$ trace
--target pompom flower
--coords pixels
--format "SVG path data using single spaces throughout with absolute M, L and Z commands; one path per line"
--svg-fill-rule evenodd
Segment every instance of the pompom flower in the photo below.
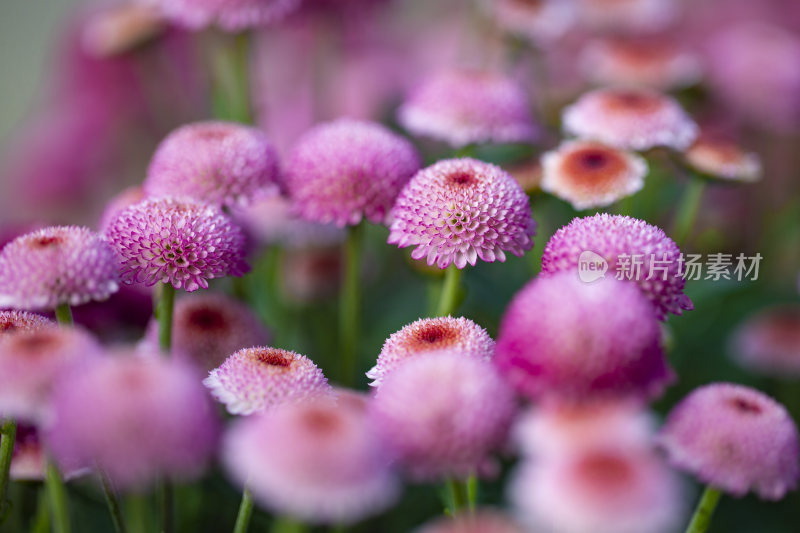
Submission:
M 578 0 L 578 15 L 582 24 L 594 30 L 617 32 L 653 32 L 664 28 L 674 21 L 679 13 L 679 3 L 675 0 Z
M 185 125 L 171 132 L 160 144 L 151 161 L 143 188 L 149 196 L 187 196 L 209 204 L 230 206 L 247 203 L 260 189 L 277 189 L 279 177 L 278 159 L 273 145 L 261 130 L 235 123 L 220 121 L 207 121 Z
M 447 517 L 438 519 L 416 530 L 415 533 L 524 533 L 523 529 L 510 518 L 498 511 L 483 509 L 476 512 L 461 513 L 454 517 Z
M 535 137 L 537 130 L 530 113 L 530 105 L 525 91 L 514 80 L 491 72 L 466 69 L 451 69 L 438 72 L 426 79 L 412 92 L 398 111 L 398 119 L 407 130 L 415 135 L 426 136 L 449 143 L 453 148 L 471 144 L 527 142 Z
M 247 415 L 267 410 L 283 403 L 300 401 L 318 395 L 328 395 L 332 390 L 321 370 L 307 357 L 290 351 L 265 347 L 256 347 L 241 350 L 233 354 L 218 368 L 211 371 L 209 375 L 202 383 L 211 390 L 212 395 L 224 405 L 231 414 Z
M 167 360 L 154 353 L 143 356 L 124 352 L 101 358 L 60 382 L 54 393 L 55 422 L 46 431 L 45 442 L 62 469 L 93 465 L 103 469 L 120 489 L 143 488 L 163 475 L 175 479 L 186 479 L 200 474 L 215 450 L 217 423 L 210 399 L 193 369 L 181 363 Z
M 177 299 L 174 309 L 172 332 L 172 352 L 178 357 L 184 358 L 204 371 L 209 371 L 221 365 L 227 357 L 238 350 L 248 347 L 268 344 L 271 335 L 258 317 L 249 307 L 221 293 L 208 293 L 185 296 Z M 146 342 L 153 347 L 158 347 L 158 324 L 154 319 L 147 329 Z
M 575 20 L 576 10 L 573 2 L 565 2 L 561 0 L 483 0 L 484 9 L 493 16 L 498 25 L 510 33 L 529 39 L 537 44 L 546 45 L 556 40 L 565 34 L 572 26 Z
M 684 150 L 696 139 L 698 129 L 694 122 L 674 99 L 651 90 L 630 88 L 624 89 L 612 89 L 597 89 L 581 96 L 578 101 L 566 108 L 563 113 L 563 126 L 566 133 L 582 138 L 597 140 L 617 148 L 641 151 L 660 146 L 664 146 L 678 150 Z
M 323 223 L 334 223 L 339 226 L 354 225 L 365 219 L 374 223 L 383 223 L 401 189 L 420 167 L 419 155 L 409 141 L 376 123 L 344 119 L 334 121 L 316 126 L 304 134 L 294 147 L 286 165 L 286 187 L 297 211 L 307 219 Z
M 47 326 L 54 325 L 52 321 L 45 317 L 40 315 L 23 311 L 0 311 L 0 340 L 4 336 L 11 333 L 19 331 L 32 331 L 40 329 Z
M 739 144 L 731 139 L 702 133 L 692 146 L 688 148 L 684 154 L 684 158 L 689 165 L 699 172 L 706 176 L 728 182 L 741 182 L 750 183 L 760 180 L 762 176 L 762 169 L 761 162 L 757 154 L 745 151 Z
M 111 223 L 106 231 L 106 235 L 119 256 L 122 266 L 122 280 L 128 283 L 143 283 L 150 286 L 158 282 L 170 283 L 177 289 L 183 288 L 189 292 L 208 287 L 208 280 L 229 275 L 242 275 L 248 268 L 244 261 L 245 238 L 241 230 L 218 208 L 189 199 L 166 197 L 146 200 L 123 210 Z
M 240 32 L 244 30 L 265 26 L 279 21 L 298 8 L 301 0 L 137 0 L 141 2 L 158 6 L 167 18 L 175 24 L 194 30 L 202 29 L 215 24 L 227 32 Z
M 664 319 L 669 312 L 678 315 L 684 310 L 692 310 L 692 301 L 682 292 L 685 285 L 682 272 L 681 253 L 676 244 L 659 228 L 640 220 L 625 216 L 601 214 L 573 220 L 570 224 L 559 229 L 551 238 L 545 247 L 542 258 L 542 272 L 545 276 L 562 271 L 580 272 L 584 252 L 591 252 L 593 259 L 600 259 L 606 262 L 609 273 L 615 272 L 615 277 L 636 283 L 653 305 L 659 318 Z
M 484 468 L 491 451 L 504 442 L 514 409 L 514 401 L 510 391 L 489 362 L 473 357 L 466 357 L 456 349 L 442 352 L 430 352 L 410 359 L 387 375 L 378 389 L 372 403 L 372 413 L 377 428 L 389 451 L 413 478 L 426 480 L 450 477 L 464 478 Z
M 116 194 L 107 202 L 99 221 L 98 226 L 101 232 L 105 231 L 113 220 L 125 209 L 146 199 L 146 194 L 141 186 L 133 186 L 125 189 Z
M 532 247 L 536 224 L 531 216 L 528 197 L 514 179 L 499 167 L 470 158 L 441 161 L 420 171 L 408 184 L 399 196 L 392 212 L 393 218 L 388 243 L 401 247 L 417 246 L 411 255 L 415 259 L 427 258 L 427 265 L 435 264 L 443 269 L 453 263 L 461 269 L 468 263 L 474 266 L 478 258 L 486 262 L 505 261 L 505 252 L 520 256 Z
M 512 480 L 509 491 L 511 500 L 532 531 L 545 531 L 553 533 L 670 533 L 683 521 L 683 496 L 676 477 L 649 448 L 623 445 L 619 446 L 588 446 L 524 462 Z
M 378 513 L 392 504 L 400 493 L 398 483 L 388 467 L 388 462 L 369 422 L 363 404 L 349 401 L 334 402 L 329 398 L 319 398 L 295 404 L 285 404 L 262 415 L 241 420 L 229 431 L 223 447 L 223 460 L 231 474 L 240 483 L 246 483 L 257 501 L 275 513 L 297 517 L 305 522 L 333 524 L 349 524 Z
M 89 358 L 97 357 L 102 353 L 102 349 L 97 341 L 87 333 L 77 328 L 61 328 L 54 325 L 43 325 L 31 330 L 20 329 L 0 336 L 0 412 L 6 416 L 34 421 L 44 420 L 49 415 L 51 407 L 51 392 L 57 381 L 74 368 Z
M 0 306 L 31 310 L 53 309 L 62 304 L 74 306 L 93 301 L 105 300 L 118 290 L 118 264 L 113 249 L 97 234 L 84 227 L 68 226 L 58 226 L 46 228 L 23 235 L 6 245 L 0 252 Z
M 740 498 L 751 490 L 764 499 L 779 500 L 790 490 L 796 487 L 800 470 L 798 459 L 800 452 L 797 427 L 788 412 L 782 405 L 760 392 L 745 386 L 725 383 L 717 383 L 695 389 L 671 411 L 658 439 L 675 467 L 693 474 L 702 481 Z
M 545 153 L 542 157 L 543 173 L 541 183 L 541 189 L 569 202 L 576 210 L 607 206 L 638 191 L 643 187 L 648 168 L 646 161 L 640 156 L 592 141 L 569 141 L 564 143 L 556 150 Z
M 731 350 L 742 365 L 759 372 L 777 377 L 790 378 L 800 376 L 800 305 L 791 306 L 787 305 L 767 309 L 747 318 L 744 323 L 738 326 L 731 340 Z
M 634 285 L 610 278 L 592 283 L 582 282 L 574 272 L 563 272 L 552 276 L 536 278 L 527 284 L 514 298 L 502 318 L 494 362 L 518 391 L 531 398 L 576 401 L 585 401 L 600 398 L 652 398 L 658 396 L 674 378 L 662 351 L 660 325 L 650 304 Z

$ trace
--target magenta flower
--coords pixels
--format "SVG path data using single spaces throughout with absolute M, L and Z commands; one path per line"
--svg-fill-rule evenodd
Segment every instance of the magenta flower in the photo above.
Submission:
M 189 199 L 165 197 L 146 200 L 123 210 L 111 223 L 105 232 L 122 263 L 122 280 L 128 283 L 143 283 L 150 286 L 158 282 L 170 283 L 177 289 L 183 288 L 189 292 L 208 287 L 208 280 L 229 275 L 241 275 L 249 269 L 243 260 L 245 241 L 242 231 L 218 208 Z
M 410 142 L 379 124 L 348 119 L 341 119 L 316 126 L 305 133 L 295 145 L 286 166 L 286 185 L 297 212 L 309 220 L 341 226 L 357 224 L 364 218 L 373 223 L 383 223 L 401 189 L 420 167 L 419 156 Z
M 650 90 L 633 88 L 619 89 L 597 89 L 585 94 L 576 102 L 565 109 L 563 113 L 563 125 L 565 132 L 580 138 L 596 140 L 618 148 L 641 151 L 660 146 L 664 146 L 681 151 L 687 148 L 696 138 L 698 129 L 696 125 L 676 101 L 669 97 Z
M 678 315 L 684 310 L 693 310 L 692 301 L 682 292 L 685 285 L 682 272 L 681 252 L 675 243 L 659 228 L 640 220 L 625 216 L 601 214 L 573 220 L 570 224 L 559 229 L 551 238 L 545 247 L 542 258 L 542 272 L 544 276 L 563 271 L 577 272 L 581 255 L 585 252 L 591 252 L 607 262 L 609 273 L 615 272 L 614 277 L 635 282 L 643 293 L 651 301 L 659 318 L 663 320 L 669 312 Z
M 114 196 L 107 202 L 99 221 L 98 226 L 101 232 L 105 232 L 109 225 L 123 210 L 146 199 L 145 192 L 141 186 L 132 186 L 121 191 Z
M 572 272 L 562 272 L 551 276 L 536 278 L 527 284 L 513 299 L 502 318 L 494 362 L 519 393 L 532 398 L 574 401 L 585 401 L 600 398 L 638 398 L 647 399 L 657 397 L 674 378 L 662 351 L 660 325 L 650 304 L 634 285 L 612 279 L 584 283 Z
M 464 478 L 481 470 L 486 466 L 491 452 L 504 442 L 514 410 L 514 402 L 510 390 L 488 362 L 474 357 L 465 357 L 459 350 L 448 350 L 440 352 L 430 352 L 410 359 L 387 375 L 377 390 L 372 406 L 372 413 L 377 428 L 389 451 L 413 478 L 428 480 L 449 477 Z
M 0 339 L 7 334 L 19 331 L 34 331 L 54 324 L 52 321 L 43 316 L 36 314 L 23 311 L 0 311 Z
M 697 171 L 706 176 L 728 182 L 737 182 L 750 183 L 758 181 L 762 178 L 763 171 L 759 156 L 755 153 L 747 151 L 731 138 L 701 132 L 701 134 L 692 146 L 688 148 L 684 154 L 685 161 Z
M 509 517 L 498 511 L 483 509 L 476 512 L 461 513 L 454 517 L 444 517 L 427 524 L 416 530 L 415 533 L 524 533 L 524 530 Z
M 790 415 L 782 405 L 760 392 L 745 386 L 725 383 L 715 383 L 696 389 L 673 409 L 660 433 L 660 443 L 674 466 L 697 476 L 700 480 L 735 496 L 743 496 L 751 490 L 764 499 L 779 500 L 790 490 L 795 488 L 800 474 L 798 430 Z
M 124 352 L 96 360 L 60 383 L 54 394 L 54 422 L 46 432 L 45 442 L 62 469 L 91 465 L 101 468 L 120 489 L 140 489 L 165 476 L 179 480 L 193 477 L 201 473 L 215 448 L 217 427 L 213 406 L 195 371 L 182 363 L 168 360 L 153 353 L 142 356 L 131 352 Z
M 537 130 L 530 113 L 530 105 L 525 90 L 513 80 L 491 72 L 466 69 L 450 69 L 438 72 L 426 79 L 412 92 L 398 111 L 399 122 L 411 133 L 444 141 L 455 147 L 465 146 L 471 144 L 528 142 L 535 137 Z
M 427 258 L 428 265 L 434 264 L 443 269 L 454 263 L 460 269 L 468 263 L 474 266 L 478 257 L 487 262 L 504 261 L 506 251 L 519 256 L 532 247 L 536 224 L 531 216 L 528 197 L 514 179 L 499 167 L 470 158 L 441 161 L 420 171 L 400 193 L 392 213 L 393 218 L 388 243 L 402 247 L 417 246 L 411 255 L 415 259 Z
M 52 391 L 57 382 L 79 365 L 102 354 L 102 348 L 92 336 L 80 329 L 74 328 L 60 328 L 53 325 L 40 325 L 32 329 L 20 329 L 0 335 L 0 410 L 5 416 L 33 421 L 41 421 L 49 416 L 53 407 L 51 397 Z
M 374 381 L 370 385 L 377 387 L 387 375 L 409 358 L 430 352 L 440 352 L 444 350 L 457 350 L 466 356 L 475 357 L 489 361 L 494 354 L 494 342 L 482 327 L 463 317 L 447 317 L 420 319 L 404 327 L 390 336 L 385 342 L 375 366 L 365 375 Z
M 211 390 L 212 395 L 224 405 L 231 414 L 247 415 L 264 411 L 285 403 L 301 401 L 317 395 L 330 395 L 332 390 L 321 370 L 307 357 L 290 351 L 266 347 L 257 347 L 240 350 L 232 355 L 218 368 L 211 371 L 209 375 L 202 383 Z
M 388 461 L 360 403 L 347 401 L 335 403 L 331 398 L 318 398 L 309 401 L 283 405 L 262 415 L 241 420 L 229 431 L 223 447 L 223 460 L 231 474 L 240 483 L 246 483 L 257 501 L 277 514 L 288 514 L 310 523 L 349 524 L 378 513 L 392 504 L 400 493 L 398 483 L 388 467 Z
M 768 308 L 746 319 L 744 323 L 738 326 L 731 340 L 731 350 L 741 364 L 755 371 L 780 378 L 792 378 L 800 376 L 800 305 L 786 305 Z
M 575 3 L 558 0 L 483 0 L 481 3 L 486 11 L 490 14 L 503 29 L 512 34 L 529 39 L 536 44 L 545 46 L 560 38 L 574 25 L 576 12 Z
M 42 229 L 19 237 L 4 247 L 0 253 L 0 307 L 11 307 L 30 310 L 51 309 L 63 304 L 75 306 L 92 301 L 104 300 L 118 290 L 118 266 L 113 249 L 97 234 L 86 228 L 73 226 L 56 226 Z
M 227 32 L 239 32 L 276 23 L 298 8 L 301 0 L 137 0 L 158 6 L 166 17 L 175 24 L 194 30 L 198 30 L 215 24 Z
M 580 23 L 593 30 L 623 33 L 642 33 L 658 31 L 670 25 L 680 13 L 679 4 L 676 0 L 577 0 Z
M 173 131 L 160 144 L 151 161 L 143 188 L 149 196 L 187 196 L 209 204 L 230 206 L 247 203 L 261 189 L 277 189 L 279 184 L 278 157 L 272 144 L 264 133 L 258 129 L 231 122 L 207 121 L 185 125 Z
M 178 298 L 174 307 L 171 351 L 175 357 L 183 358 L 205 372 L 220 366 L 229 355 L 243 348 L 267 344 L 272 336 L 253 310 L 236 300 L 221 293 L 192 294 Z M 155 349 L 158 345 L 158 322 L 152 319 L 147 330 L 146 343 Z

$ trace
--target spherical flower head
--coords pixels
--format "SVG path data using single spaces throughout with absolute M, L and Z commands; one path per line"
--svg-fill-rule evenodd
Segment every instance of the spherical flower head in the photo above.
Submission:
M 800 376 L 800 305 L 786 305 L 769 308 L 747 318 L 736 330 L 731 340 L 731 350 L 742 365 L 760 373 L 780 378 L 788 378 Z
M 186 198 L 163 197 L 146 200 L 123 210 L 107 228 L 106 235 L 118 255 L 122 265 L 122 279 L 127 283 L 142 283 L 151 286 L 158 282 L 170 283 L 177 289 L 184 289 L 189 292 L 208 287 L 208 280 L 229 275 L 242 275 L 248 268 L 243 259 L 245 251 L 245 239 L 241 230 L 218 208 Z
M 693 310 L 693 303 L 683 292 L 685 281 L 681 272 L 681 253 L 676 244 L 659 228 L 640 220 L 625 216 L 601 214 L 573 220 L 570 224 L 559 229 L 550 239 L 544 249 L 542 260 L 542 274 L 546 276 L 563 271 L 579 272 L 581 257 L 586 258 L 585 252 L 591 252 L 591 259 L 603 259 L 608 264 L 608 272 L 617 272 L 616 277 L 635 282 L 655 308 L 657 316 L 663 320 L 669 312 L 678 315 L 684 310 Z M 641 262 L 641 267 L 637 270 L 635 263 Z
M 91 335 L 77 328 L 61 328 L 54 325 L 45 325 L 32 329 L 18 329 L 0 336 L 0 412 L 6 416 L 34 421 L 44 420 L 50 415 L 52 391 L 58 380 L 89 358 L 98 357 L 102 352 L 100 345 Z
M 98 226 L 101 232 L 104 232 L 119 214 L 125 209 L 146 199 L 146 196 L 143 187 L 137 185 L 124 189 L 113 197 L 107 202 L 99 221 Z
M 682 493 L 676 477 L 650 449 L 624 446 L 589 446 L 524 462 L 513 478 L 509 487 L 510 497 L 519 513 L 534 531 L 545 531 L 555 533 L 639 533 L 643 532 L 664 533 L 672 532 L 684 519 Z
M 675 0 L 578 0 L 578 15 L 582 23 L 589 28 L 595 30 L 617 32 L 653 32 L 664 28 L 674 21 L 679 13 L 679 3 Z
M 559 400 L 580 402 L 612 398 L 650 399 L 659 395 L 674 378 L 662 351 L 660 325 L 650 304 L 634 285 L 611 278 L 589 283 L 582 282 L 574 272 L 563 272 L 547 277 L 539 277 L 528 283 L 514 298 L 502 318 L 494 362 L 519 393 L 535 399 Z
M 699 57 L 683 49 L 675 42 L 661 38 L 645 37 L 622 37 L 618 36 L 593 41 L 583 51 L 580 58 L 581 69 L 590 82 L 600 85 L 620 85 L 650 87 L 655 89 L 664 90 L 689 86 L 699 81 L 703 75 Z
M 260 189 L 277 189 L 279 180 L 278 158 L 273 145 L 261 130 L 232 122 L 216 121 L 207 121 L 185 125 L 173 131 L 161 142 L 150 163 L 147 177 L 143 185 L 145 192 L 151 196 L 187 196 L 209 204 L 230 206 L 246 203 Z
M 286 185 L 297 212 L 309 220 L 341 226 L 358 224 L 363 218 L 374 223 L 383 223 L 401 189 L 420 167 L 420 159 L 415 149 L 408 140 L 392 132 L 380 124 L 348 119 L 341 119 L 313 127 L 302 136 L 293 149 L 286 167 Z
M 720 136 L 706 134 L 699 137 L 692 146 L 690 146 L 684 154 L 685 161 L 696 170 L 706 176 L 730 183 L 740 182 L 749 183 L 759 181 L 762 177 L 762 168 L 760 159 L 757 154 L 745 150 L 734 140 Z
M 372 403 L 372 415 L 377 428 L 388 449 L 413 479 L 432 480 L 451 477 L 466 477 L 484 467 L 491 451 L 504 442 L 514 410 L 514 402 L 510 390 L 489 363 L 478 358 L 465 356 L 459 350 L 447 350 L 442 352 L 430 352 L 410 359 L 387 375 L 378 389 Z
M 556 150 L 545 153 L 542 157 L 543 176 L 541 182 L 541 189 L 569 202 L 577 210 L 607 206 L 638 191 L 643 187 L 648 168 L 646 161 L 641 156 L 592 141 L 578 141 L 566 141 Z
M 445 317 L 420 319 L 406 326 L 393 334 L 386 340 L 378 357 L 377 364 L 367 373 L 367 377 L 373 380 L 372 386 L 379 386 L 386 375 L 391 372 L 408 359 L 430 352 L 442 352 L 442 350 L 456 350 L 467 356 L 490 361 L 494 352 L 494 342 L 484 329 L 472 321 L 463 317 L 454 318 L 449 316 Z
M 349 524 L 378 513 L 392 504 L 399 494 L 398 483 L 388 467 L 388 462 L 369 422 L 364 406 L 358 402 L 339 401 L 319 397 L 305 402 L 282 405 L 262 415 L 240 420 L 229 432 L 223 445 L 223 460 L 232 476 L 251 490 L 256 501 L 279 515 L 290 515 L 310 523 Z
M 574 24 L 576 12 L 573 2 L 565 2 L 558 0 L 484 0 L 482 3 L 485 10 L 491 14 L 500 27 L 511 33 L 530 40 L 537 44 L 544 45 L 549 44 L 563 36 Z
M 403 127 L 415 135 L 426 136 L 449 143 L 452 147 L 460 147 L 472 144 L 530 142 L 536 135 L 537 130 L 530 113 L 530 105 L 525 91 L 513 80 L 491 72 L 466 69 L 451 69 L 441 71 L 426 79 L 412 92 L 398 111 L 398 118 Z
M 447 517 L 438 519 L 421 527 L 415 533 L 524 533 L 524 530 L 509 517 L 498 511 L 482 509 L 475 512 L 461 513 L 454 517 Z
M 443 270 L 453 263 L 461 270 L 468 263 L 474 266 L 478 258 L 486 262 L 505 261 L 506 251 L 518 256 L 532 248 L 536 225 L 531 215 L 528 197 L 514 179 L 499 167 L 470 158 L 443 160 L 420 171 L 401 192 L 393 209 L 388 243 L 403 247 L 416 246 L 412 254 L 413 259 L 427 258 L 427 265 L 435 264 Z
M 132 51 L 145 44 L 155 39 L 165 31 L 166 27 L 164 18 L 155 6 L 138 3 L 127 3 L 109 7 L 93 14 L 87 21 L 83 30 L 82 40 L 83 48 L 89 55 L 99 58 L 109 58 Z
M 307 357 L 290 351 L 266 347 L 255 347 L 241 350 L 233 354 L 218 368 L 211 371 L 209 375 L 202 383 L 211 390 L 212 395 L 224 405 L 231 414 L 246 415 L 264 411 L 285 403 L 296 402 L 318 395 L 329 395 L 332 390 L 321 370 Z
M 245 30 L 262 27 L 278 22 L 297 9 L 300 4 L 300 0 L 138 0 L 138 1 L 158 6 L 166 17 L 172 22 L 180 26 L 195 30 L 199 30 L 214 25 L 228 32 L 237 33 Z
M 143 488 L 164 476 L 179 480 L 191 478 L 201 473 L 215 449 L 217 429 L 213 406 L 194 369 L 180 362 L 167 360 L 156 353 L 144 355 L 125 351 L 97 360 L 59 383 L 54 394 L 55 420 L 46 432 L 45 442 L 63 470 L 78 465 L 100 467 L 121 490 Z
M 635 88 L 611 88 L 594 90 L 583 95 L 573 104 L 567 107 L 563 113 L 563 126 L 566 133 L 582 138 L 597 140 L 617 148 L 641 151 L 660 146 L 664 146 L 681 151 L 687 148 L 697 137 L 697 126 L 675 100 L 667 96 L 647 89 Z
M 234 299 L 221 293 L 192 294 L 176 300 L 173 313 L 172 350 L 176 357 L 183 358 L 188 362 L 207 372 L 223 364 L 227 357 L 238 350 L 248 347 L 267 344 L 271 336 L 259 318 L 250 308 Z M 158 347 L 158 323 L 153 319 L 147 329 L 146 343 L 153 348 Z
M 23 311 L 0 311 L 0 339 L 4 336 L 13 332 L 26 331 L 34 331 L 45 327 L 55 325 L 52 321 L 45 317 L 40 315 Z
M 777 500 L 796 487 L 800 470 L 798 463 L 799 448 L 797 427 L 786 409 L 768 396 L 748 387 L 726 383 L 715 383 L 696 389 L 673 409 L 660 433 L 660 443 L 667 453 L 670 461 L 677 468 L 692 473 L 703 482 L 736 496 L 742 496 L 751 490 L 764 499 Z
M 6 245 L 0 252 L 0 307 L 11 307 L 28 310 L 51 309 L 63 304 L 75 306 L 89 302 L 105 300 L 118 289 L 118 264 L 113 249 L 102 237 L 85 227 L 69 226 L 58 226 L 46 228 L 23 235 Z

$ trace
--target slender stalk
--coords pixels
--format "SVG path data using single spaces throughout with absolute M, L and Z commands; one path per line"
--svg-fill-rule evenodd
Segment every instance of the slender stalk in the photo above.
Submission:
M 46 477 L 45 482 L 50 502 L 50 512 L 53 523 L 53 531 L 56 533 L 69 533 L 71 529 L 67 498 L 66 488 L 58 470 L 52 462 L 48 460 L 46 467 Z
M 50 520 L 50 515 L 48 507 L 48 498 L 46 488 L 41 488 L 38 495 L 36 512 L 31 523 L 30 533 L 50 533 L 51 529 Z
M 467 497 L 468 509 L 473 512 L 476 509 L 478 497 L 479 484 L 477 476 L 473 474 L 469 476 L 466 483 L 467 493 Z
M 68 326 L 73 325 L 73 317 L 72 312 L 70 306 L 66 303 L 62 303 L 57 306 L 55 310 L 56 319 L 59 324 Z
M 251 38 L 247 31 L 234 36 L 222 35 L 220 44 L 214 52 L 213 63 L 214 84 L 213 95 L 213 102 L 214 114 L 217 118 L 249 124 L 253 122 L 250 99 L 249 60 L 250 42 Z
M 156 314 L 158 322 L 159 342 L 159 346 L 166 355 L 171 351 L 173 314 L 175 295 L 175 288 L 169 283 L 163 283 L 161 287 L 161 295 L 157 305 Z
M 172 533 L 174 530 L 174 499 L 173 488 L 170 482 L 166 479 L 164 479 L 161 484 L 159 492 L 159 501 L 160 517 L 161 521 L 159 529 L 160 533 Z
M 360 316 L 360 266 L 363 225 L 359 224 L 354 226 L 349 226 L 344 248 L 343 267 L 343 277 L 340 292 L 340 310 L 339 319 L 342 365 L 342 376 L 341 380 L 344 385 L 353 386 L 355 377 Z
M 469 497 L 467 484 L 463 482 L 453 479 L 446 480 L 447 489 L 449 494 L 449 504 L 448 511 L 451 516 L 457 515 L 460 511 L 469 506 Z
M 441 294 L 437 310 L 437 316 L 447 316 L 453 314 L 459 306 L 459 299 L 461 270 L 457 268 L 455 264 L 451 264 L 446 271 Z
M 114 527 L 115 533 L 126 533 L 127 531 L 117 495 L 112 483 L 105 472 L 100 469 L 100 476 L 102 487 L 109 510 Z
M 253 502 L 252 495 L 249 489 L 245 486 L 242 493 L 242 497 L 234 529 L 234 533 L 245 533 L 248 529 L 253 510 Z
M 705 489 L 697 506 L 691 521 L 686 530 L 686 533 L 703 533 L 707 531 L 710 525 L 712 517 L 718 502 L 721 496 L 721 492 L 709 485 Z
M 691 176 L 687 185 L 679 206 L 675 219 L 672 233 L 674 240 L 678 246 L 682 246 L 690 235 L 696 220 L 705 186 L 705 180 L 696 176 Z
M 6 500 L 9 482 L 9 474 L 15 441 L 17 428 L 16 422 L 11 419 L 4 421 L 0 429 L 0 525 L 3 522 L 9 510 L 10 502 Z
M 308 530 L 304 524 L 286 516 L 275 517 L 271 530 L 272 533 L 302 533 Z
M 126 511 L 130 520 L 129 524 L 131 533 L 151 533 L 153 529 L 151 519 L 150 521 L 151 513 L 147 497 L 141 494 L 132 494 L 130 493 L 126 495 Z

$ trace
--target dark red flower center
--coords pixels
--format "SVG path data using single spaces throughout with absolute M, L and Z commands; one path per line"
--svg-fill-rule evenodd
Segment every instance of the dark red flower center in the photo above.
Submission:
M 207 331 L 211 330 L 216 331 L 222 330 L 227 328 L 228 322 L 225 315 L 219 310 L 206 307 L 202 307 L 191 311 L 188 318 L 189 323 L 193 329 Z
M 475 182 L 475 178 L 472 174 L 465 172 L 456 172 L 449 175 L 447 179 L 449 183 L 454 185 L 461 186 L 465 186 L 470 185 Z
M 611 487 L 629 482 L 633 475 L 633 471 L 631 465 L 623 458 L 616 455 L 604 453 L 597 453 L 587 456 L 579 463 L 578 468 L 580 476 L 590 483 L 600 487 Z
M 31 241 L 31 246 L 35 248 L 45 248 L 60 245 L 64 240 L 59 236 L 42 236 L 36 238 Z
M 733 408 L 742 413 L 747 414 L 760 414 L 762 410 L 761 406 L 756 403 L 756 402 L 749 399 L 737 396 L 730 399 L 730 404 Z
M 303 416 L 303 421 L 308 429 L 317 434 L 327 434 L 335 432 L 341 426 L 341 420 L 334 411 L 320 407 L 315 406 L 307 409 Z
M 291 366 L 293 359 L 290 355 L 280 350 L 270 349 L 263 350 L 258 350 L 255 354 L 256 360 L 266 365 L 278 367 L 287 367 Z

